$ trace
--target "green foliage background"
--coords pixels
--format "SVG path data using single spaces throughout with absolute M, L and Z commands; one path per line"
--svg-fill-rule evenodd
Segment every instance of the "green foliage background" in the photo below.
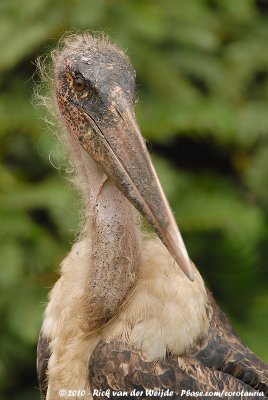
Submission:
M 35 374 L 35 348 L 48 291 L 56 278 L 56 267 L 69 250 L 79 223 L 78 196 L 63 178 L 64 157 L 48 124 L 44 123 L 45 111 L 31 105 L 34 82 L 40 80 L 35 74 L 34 61 L 38 55 L 49 53 L 64 32 L 72 29 L 104 31 L 129 54 L 137 70 L 138 120 L 143 133 L 150 142 L 149 147 L 162 182 L 174 210 L 190 253 L 219 302 L 226 311 L 246 343 L 268 362 L 268 306 L 267 249 L 268 227 L 268 50 L 268 2 L 264 0 L 120 0 L 0 0 L 0 217 L 0 324 L 0 399 L 23 400 L 39 399 Z

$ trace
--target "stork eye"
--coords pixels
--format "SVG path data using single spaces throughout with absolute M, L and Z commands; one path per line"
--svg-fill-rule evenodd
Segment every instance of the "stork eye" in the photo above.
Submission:
M 84 90 L 86 86 L 85 82 L 83 78 L 79 76 L 76 76 L 74 79 L 74 86 L 75 90 L 80 92 L 84 91 Z

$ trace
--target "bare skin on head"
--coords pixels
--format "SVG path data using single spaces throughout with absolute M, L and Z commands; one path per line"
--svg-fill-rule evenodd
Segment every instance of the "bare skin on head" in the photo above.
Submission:
M 134 110 L 135 100 L 135 71 L 125 55 L 115 47 L 102 40 L 88 37 L 87 42 L 82 40 L 73 47 L 67 48 L 59 56 L 56 63 L 56 70 L 57 88 L 56 95 L 62 117 L 70 133 L 77 137 L 81 144 L 92 158 L 98 163 L 107 175 L 132 203 L 154 227 L 157 233 L 176 261 L 189 278 L 193 281 L 193 271 L 187 252 L 173 216 L 150 159 L 147 149 L 136 122 Z

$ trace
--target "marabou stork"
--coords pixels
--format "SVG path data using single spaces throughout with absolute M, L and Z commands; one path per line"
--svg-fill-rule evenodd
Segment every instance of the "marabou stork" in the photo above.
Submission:
M 77 242 L 61 265 L 61 276 L 51 291 L 39 340 L 37 367 L 42 399 L 92 399 L 117 398 L 121 395 L 129 399 L 162 398 L 219 398 L 218 393 L 203 397 L 199 392 L 221 392 L 225 399 L 268 399 L 268 367 L 243 344 L 205 286 L 201 276 L 189 258 L 175 221 L 156 174 L 135 119 L 135 72 L 126 55 L 106 39 L 86 34 L 69 35 L 61 48 L 53 53 L 53 95 L 60 118 L 66 131 L 64 136 L 76 174 L 76 183 L 83 196 L 86 220 L 81 240 Z M 154 228 L 159 237 L 142 234 L 136 208 Z

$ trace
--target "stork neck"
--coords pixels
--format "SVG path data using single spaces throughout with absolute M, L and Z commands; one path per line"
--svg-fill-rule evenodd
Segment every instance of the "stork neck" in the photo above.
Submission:
M 137 217 L 132 206 L 120 191 L 88 155 L 84 150 L 76 148 L 80 151 L 80 155 L 76 160 L 77 175 L 79 179 L 77 183 L 83 195 L 86 211 L 87 221 L 85 227 L 85 235 L 89 238 L 90 254 L 88 265 L 87 283 L 85 281 L 85 303 L 87 318 L 87 330 L 95 330 L 104 325 L 110 318 L 114 316 L 136 282 L 136 277 L 140 263 L 140 239 L 137 224 Z

